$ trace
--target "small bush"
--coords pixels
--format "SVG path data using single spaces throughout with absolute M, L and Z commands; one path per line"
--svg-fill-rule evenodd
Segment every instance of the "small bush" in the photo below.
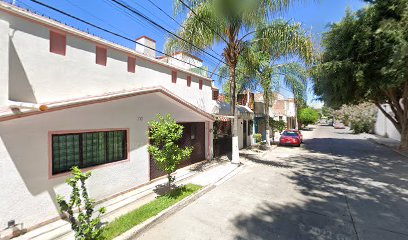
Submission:
M 72 170 L 73 177 L 69 178 L 66 182 L 73 189 L 68 202 L 61 196 L 57 195 L 57 201 L 60 208 L 61 212 L 68 215 L 68 218 L 71 224 L 71 228 L 75 231 L 75 240 L 96 240 L 100 239 L 103 230 L 100 226 L 101 222 L 100 215 L 106 212 L 105 208 L 100 208 L 97 215 L 93 217 L 95 201 L 89 197 L 85 182 L 91 175 L 92 172 L 82 173 L 78 167 L 73 167 Z
M 286 122 L 285 122 L 282 120 L 275 120 L 271 118 L 270 119 L 269 124 L 273 131 L 282 132 L 287 126 Z
M 157 116 L 157 120 L 153 120 L 148 123 L 150 127 L 148 133 L 151 143 L 148 147 L 148 151 L 156 162 L 158 167 L 167 174 L 169 189 L 171 185 L 175 180 L 171 175 L 177 168 L 181 162 L 189 158 L 193 150 L 192 146 L 190 147 L 179 148 L 178 141 L 183 137 L 183 132 L 184 126 L 177 124 L 175 120 L 170 117 L 169 113 L 166 117 L 162 117 L 159 113 Z
M 258 133 L 257 133 L 253 135 L 254 138 L 257 143 L 262 141 L 262 134 Z
M 376 117 L 377 110 L 374 104 L 370 103 L 363 103 L 356 105 L 344 105 L 338 110 L 334 112 L 336 119 L 340 120 L 347 125 L 351 123 L 351 128 L 355 134 L 362 133 L 368 133 L 372 131 L 375 125 Z

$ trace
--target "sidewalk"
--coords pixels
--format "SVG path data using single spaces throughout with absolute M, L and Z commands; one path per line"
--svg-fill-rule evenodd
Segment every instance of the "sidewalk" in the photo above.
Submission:
M 390 138 L 388 138 L 373 134 L 364 134 L 364 138 L 365 138 L 368 140 L 377 144 L 385 146 L 407 157 L 408 157 L 408 151 L 402 151 L 398 150 L 400 143 L 400 141 Z
M 107 211 L 102 217 L 102 222 L 109 222 L 120 216 L 137 208 L 153 200 L 158 196 L 154 191 L 156 186 L 167 182 L 167 178 L 163 178 L 148 184 L 140 187 L 105 201 L 97 205 L 96 210 L 103 206 L 106 207 Z M 230 163 L 228 159 L 222 157 L 222 159 L 205 162 L 183 168 L 176 171 L 176 184 L 181 185 L 189 183 L 197 184 L 203 186 L 207 186 L 218 182 L 239 167 L 238 165 Z M 69 222 L 61 219 L 30 231 L 14 239 L 21 240 L 31 239 L 40 240 L 63 239 L 74 239 L 74 233 L 71 229 Z

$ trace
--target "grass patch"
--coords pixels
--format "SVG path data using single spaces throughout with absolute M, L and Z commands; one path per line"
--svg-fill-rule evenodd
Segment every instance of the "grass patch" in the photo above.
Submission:
M 153 201 L 142 206 L 116 219 L 112 222 L 108 224 L 105 228 L 103 232 L 103 239 L 112 239 L 116 237 L 125 232 L 133 227 L 158 214 L 162 211 L 168 208 L 173 205 L 202 188 L 202 186 L 191 184 L 186 185 L 173 190 L 169 193 L 165 195 L 159 197 Z

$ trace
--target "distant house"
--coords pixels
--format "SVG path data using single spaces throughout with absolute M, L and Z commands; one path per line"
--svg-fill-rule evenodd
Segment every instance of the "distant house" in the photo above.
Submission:
M 231 130 L 233 117 L 231 111 L 231 104 L 225 101 L 225 95 L 219 93 L 217 103 L 214 107 L 213 112 L 216 120 L 214 123 L 214 156 L 219 156 L 228 153 L 232 150 L 232 134 Z M 239 150 L 240 149 L 250 146 L 254 143 L 253 136 L 253 125 L 254 115 L 253 111 L 250 106 L 251 104 L 250 96 L 246 94 L 242 94 L 245 96 L 238 96 L 239 101 L 237 103 L 236 107 L 236 111 L 238 118 L 238 130 L 237 128 L 239 142 L 238 143 Z M 241 102 L 245 105 L 240 105 Z
M 273 93 L 269 105 L 269 109 L 265 109 L 265 104 L 264 100 L 263 93 L 254 93 L 254 99 L 255 111 L 254 109 L 255 117 L 255 132 L 260 133 L 265 136 L 266 127 L 264 122 L 264 118 L 267 110 L 268 111 L 270 118 L 276 121 L 282 121 L 286 122 L 288 129 L 295 128 L 296 124 L 295 117 L 296 109 L 293 98 L 285 99 L 285 97 L 278 93 Z
M 138 44 L 135 49 L 130 49 L 0 1 L 0 193 L 0 232 L 15 225 L 28 230 L 59 217 L 58 208 L 55 199 L 57 194 L 68 195 L 70 190 L 65 183 L 71 167 L 76 165 L 85 170 L 93 170 L 93 176 L 88 183 L 93 198 L 101 200 L 144 184 L 162 175 L 148 154 L 147 147 L 149 140 L 147 134 L 149 121 L 155 118 L 157 114 L 170 114 L 185 127 L 182 144 L 194 147 L 192 157 L 184 164 L 192 164 L 212 157 L 212 131 L 214 119 L 212 112 L 217 102 L 212 99 L 218 92 L 207 75 L 169 59 L 157 59 L 154 49 L 157 43 L 146 35 L 137 39 Z M 189 56 L 196 66 L 202 66 L 200 59 Z

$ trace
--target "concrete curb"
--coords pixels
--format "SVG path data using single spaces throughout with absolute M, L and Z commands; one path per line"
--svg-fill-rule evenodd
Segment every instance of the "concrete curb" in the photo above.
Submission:
M 405 157 L 408 157 L 408 153 L 405 153 L 391 147 L 385 144 L 379 142 L 372 138 L 365 138 L 369 141 L 375 144 L 386 147 L 389 149 L 390 149 L 395 152 Z
M 115 240 L 122 240 L 135 239 L 152 228 L 156 225 L 162 222 L 169 217 L 195 201 L 202 196 L 213 189 L 218 185 L 226 181 L 237 174 L 244 166 L 241 164 L 229 172 L 224 176 L 214 183 L 206 186 L 195 194 L 189 196 L 172 206 L 157 215 L 134 227 L 114 239 Z
M 136 226 L 117 237 L 113 240 L 123 240 L 134 239 L 149 230 L 153 227 L 159 223 L 163 221 L 178 211 L 182 209 L 188 205 L 193 202 L 206 193 L 210 191 L 216 187 L 216 186 L 212 184 L 205 187 L 193 195 L 189 196 L 172 206 L 155 216 Z

